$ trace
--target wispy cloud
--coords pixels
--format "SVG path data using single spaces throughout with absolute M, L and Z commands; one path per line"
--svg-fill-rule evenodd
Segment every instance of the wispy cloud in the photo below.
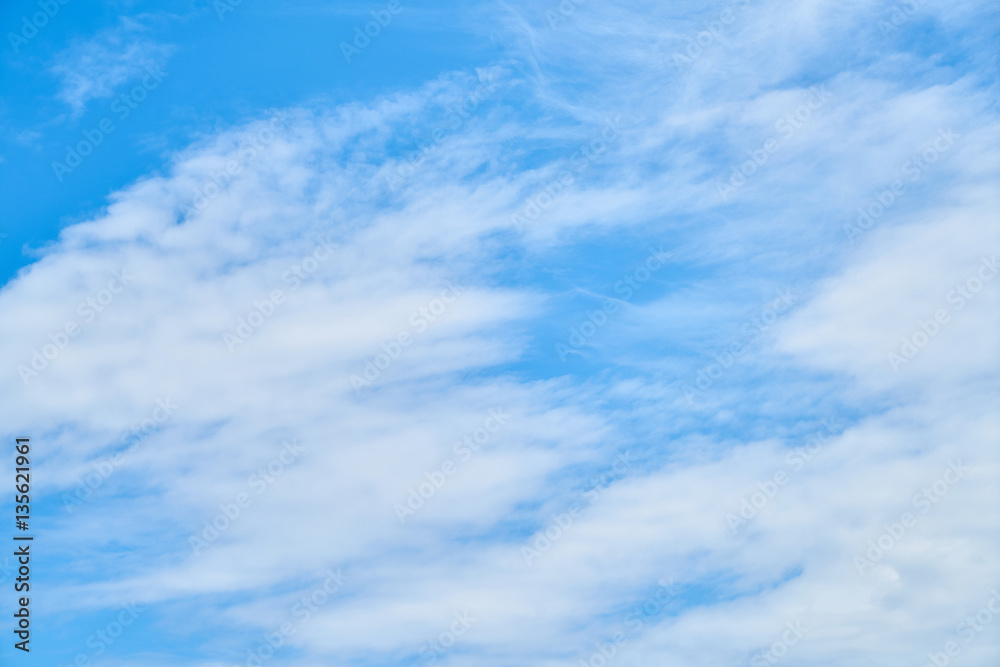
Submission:
M 124 17 L 117 27 L 103 30 L 89 39 L 76 40 L 55 56 L 50 72 L 60 80 L 61 88 L 56 96 L 71 107 L 73 116 L 81 116 L 90 100 L 111 97 L 121 85 L 160 69 L 174 49 L 170 46 L 158 43 L 144 36 L 146 31 L 142 23 Z

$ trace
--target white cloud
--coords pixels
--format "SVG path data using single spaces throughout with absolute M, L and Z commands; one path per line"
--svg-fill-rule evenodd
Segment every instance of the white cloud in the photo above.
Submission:
M 155 73 L 162 74 L 162 69 L 173 47 L 157 43 L 143 36 L 144 30 L 143 24 L 124 17 L 118 26 L 101 31 L 90 39 L 74 41 L 65 49 L 56 55 L 50 70 L 62 83 L 57 97 L 70 106 L 74 117 L 81 116 L 90 100 L 112 97 L 122 84 Z

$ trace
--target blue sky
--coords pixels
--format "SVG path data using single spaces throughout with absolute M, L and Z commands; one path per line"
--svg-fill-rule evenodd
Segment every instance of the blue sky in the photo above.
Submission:
M 989 3 L 808 1 L 467 3 L 167 2 L 5 4 L 2 8 L 0 186 L 6 207 L 0 242 L 4 438 L 32 436 L 35 546 L 32 656 L 2 645 L 4 659 L 50 665 L 512 665 L 923 665 L 946 649 L 967 665 L 992 665 L 1000 654 L 997 542 L 997 380 L 1000 374 L 997 57 L 998 10 Z

